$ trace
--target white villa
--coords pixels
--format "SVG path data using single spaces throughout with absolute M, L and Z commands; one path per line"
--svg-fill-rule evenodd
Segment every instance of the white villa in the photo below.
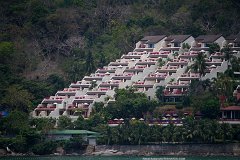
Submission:
M 96 72 L 84 77 L 82 80 L 75 83 L 71 83 L 69 87 L 57 92 L 54 96 L 47 97 L 36 107 L 32 113 L 33 117 L 50 117 L 57 118 L 61 115 L 65 115 L 75 120 L 81 115 L 86 119 L 92 111 L 93 105 L 96 102 L 103 102 L 106 104 L 114 101 L 115 88 L 125 88 L 128 86 L 132 86 L 136 88 L 138 92 L 145 92 L 149 99 L 156 99 L 155 92 L 159 86 L 164 86 L 165 102 L 176 102 L 180 101 L 180 97 L 187 93 L 190 84 L 192 80 L 200 78 L 198 73 L 194 73 L 190 70 L 187 70 L 194 62 L 195 57 L 201 52 L 208 50 L 209 44 L 218 43 L 221 48 L 226 44 L 230 44 L 231 47 L 239 49 L 239 36 L 231 37 L 226 40 L 222 35 L 202 35 L 194 39 L 191 35 L 172 35 L 168 36 L 164 35 L 159 35 L 155 36 L 146 36 L 136 43 L 136 47 L 133 51 L 123 55 L 120 59 L 110 63 L 102 68 L 97 69 Z M 203 78 L 204 79 L 216 77 L 218 72 L 224 72 L 227 68 L 227 63 L 221 53 L 215 53 L 208 57 L 207 62 L 208 66 L 207 73 Z M 183 49 L 183 44 L 188 44 L 189 49 Z M 159 59 L 164 62 L 163 66 L 159 66 Z M 93 82 L 96 86 L 92 87 Z

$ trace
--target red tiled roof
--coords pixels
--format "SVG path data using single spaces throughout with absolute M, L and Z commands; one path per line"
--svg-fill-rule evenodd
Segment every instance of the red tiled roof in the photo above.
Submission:
M 222 111 L 240 111 L 240 106 L 229 106 L 227 107 L 219 109 Z

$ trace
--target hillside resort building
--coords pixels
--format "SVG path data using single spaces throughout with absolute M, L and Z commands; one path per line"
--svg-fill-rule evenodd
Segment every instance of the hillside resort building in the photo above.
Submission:
M 200 52 L 207 55 L 206 63 L 207 65 L 206 74 L 200 79 L 210 79 L 217 76 L 218 72 L 223 72 L 227 70 L 228 64 L 224 58 L 224 54 L 220 52 L 209 54 L 209 46 L 214 43 L 216 43 L 222 48 L 227 45 L 230 47 L 231 51 L 234 56 L 240 57 L 240 34 L 228 36 L 227 38 L 220 35 L 201 35 L 195 38 L 190 35 L 166 35 L 146 36 L 136 43 L 135 49 L 131 52 L 122 55 L 120 59 L 110 63 L 102 68 L 98 68 L 95 73 L 85 77 L 80 81 L 71 83 L 69 87 L 57 92 L 54 96 L 44 98 L 41 103 L 36 107 L 32 113 L 32 117 L 48 117 L 57 118 L 62 115 L 69 116 L 72 120 L 76 120 L 80 114 L 85 118 L 89 117 L 92 111 L 94 102 L 114 103 L 115 88 L 124 88 L 132 86 L 136 88 L 136 92 L 144 92 L 150 100 L 156 98 L 155 92 L 159 86 L 164 86 L 164 102 L 179 102 L 184 95 L 187 94 L 189 86 L 192 81 L 200 78 L 200 74 L 188 68 L 194 63 L 195 59 Z M 234 117 L 227 109 L 223 109 L 222 114 L 228 117 Z

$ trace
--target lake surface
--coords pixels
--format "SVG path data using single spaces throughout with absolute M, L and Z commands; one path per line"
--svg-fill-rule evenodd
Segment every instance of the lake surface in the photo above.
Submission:
M 16 156 L 18 157 L 0 157 L 1 160 L 240 160 L 240 157 L 222 156 L 207 156 L 203 157 L 199 156 L 179 156 L 181 157 L 173 156 L 151 156 L 147 157 L 127 156 L 48 156 L 30 157 L 22 157 Z

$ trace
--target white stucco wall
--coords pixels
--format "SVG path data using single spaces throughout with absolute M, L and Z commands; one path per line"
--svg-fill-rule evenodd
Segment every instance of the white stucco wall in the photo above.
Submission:
M 156 52 L 159 51 L 163 46 L 164 48 L 165 42 L 165 40 L 167 37 L 163 38 L 162 40 L 155 44 L 154 50 L 152 51 Z
M 191 36 L 185 40 L 181 45 L 182 48 L 183 43 L 188 43 L 190 46 L 191 47 L 194 45 L 195 39 Z
M 219 44 L 220 48 L 222 48 L 224 46 L 225 38 L 222 36 L 218 38 L 215 42 L 215 43 Z

